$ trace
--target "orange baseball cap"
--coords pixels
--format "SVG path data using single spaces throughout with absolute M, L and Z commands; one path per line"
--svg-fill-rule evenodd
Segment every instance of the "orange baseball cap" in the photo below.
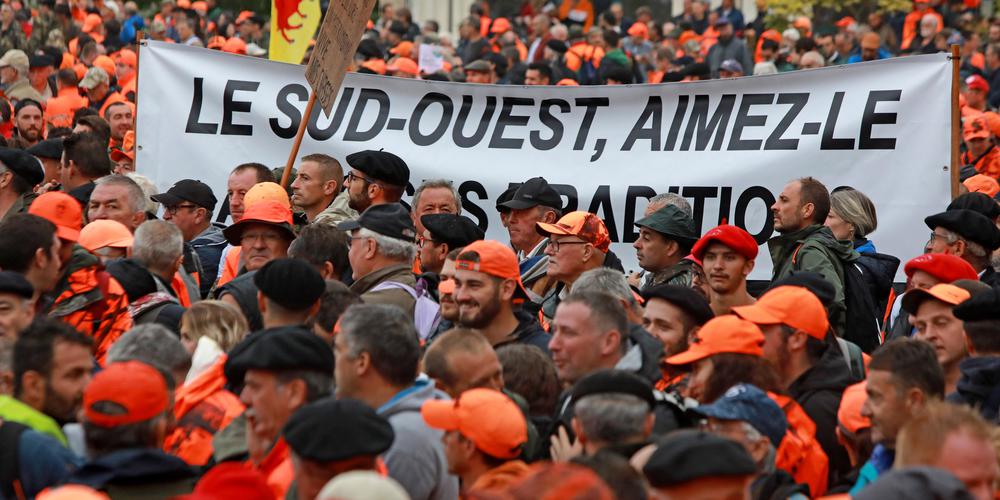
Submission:
M 1000 114 L 992 111 L 987 111 L 980 115 L 985 121 L 990 132 L 994 135 L 1000 136 Z
M 648 26 L 643 23 L 637 22 L 632 24 L 630 28 L 626 31 L 628 35 L 638 37 L 647 38 L 649 33 Z
M 116 66 L 114 61 L 109 57 L 105 55 L 100 55 L 94 59 L 93 63 L 93 67 L 98 67 L 102 69 L 110 76 L 116 75 Z
M 500 16 L 499 18 L 494 19 L 490 32 L 494 34 L 501 34 L 511 30 L 512 26 L 509 20 Z
M 463 270 L 481 272 L 498 278 L 515 280 L 518 286 L 515 292 L 515 297 L 529 299 L 528 295 L 521 282 L 519 264 L 516 256 L 510 247 L 494 240 L 478 240 L 464 247 L 456 261 L 456 270 Z M 478 255 L 478 261 L 464 260 L 460 257 L 473 252 Z
M 407 41 L 403 41 L 388 51 L 392 54 L 412 59 L 413 55 L 414 46 L 413 42 Z
M 867 417 L 863 416 L 861 411 L 863 406 L 867 399 L 866 388 L 866 382 L 862 381 L 846 388 L 843 393 L 837 414 L 838 424 L 848 431 L 856 434 L 859 430 L 872 427 L 871 420 Z
M 242 55 L 247 55 L 247 46 L 246 42 L 241 39 L 237 37 L 230 37 L 224 44 L 221 49 L 224 52 Z
M 579 86 L 579 83 L 577 81 L 570 78 L 565 78 L 560 80 L 557 84 L 557 86 Z
M 286 190 L 276 183 L 272 182 L 264 182 L 253 185 L 247 192 L 244 197 L 244 206 L 248 208 L 260 201 L 276 201 L 283 204 L 290 209 L 291 207 L 289 196 Z
M 287 206 L 278 201 L 270 200 L 261 200 L 251 204 L 245 204 L 244 214 L 240 221 L 224 229 L 223 233 L 230 245 L 240 246 L 243 232 L 249 224 L 268 224 L 285 230 L 290 241 L 296 237 L 293 229 L 292 210 Z
M 479 450 L 493 457 L 504 459 L 513 459 L 519 456 L 523 446 L 527 441 L 527 424 L 524 416 L 516 404 L 509 397 L 494 389 L 476 388 L 462 393 L 457 400 L 430 400 L 425 402 L 421 409 L 421 415 L 428 426 L 445 431 L 457 431 L 466 438 L 472 441 Z
M 224 47 L 226 42 L 226 38 L 222 36 L 214 36 L 209 38 L 207 42 L 206 47 L 210 49 L 220 50 Z
M 844 16 L 834 24 L 839 28 L 846 28 L 853 24 L 857 24 L 856 20 L 851 16 Z
M 971 192 L 977 192 L 985 194 L 988 196 L 993 197 L 998 193 L 1000 193 L 1000 184 L 993 178 L 983 174 L 977 174 L 963 181 L 963 185 Z
M 83 216 L 81 204 L 74 198 L 63 192 L 52 191 L 42 194 L 32 203 L 29 209 L 29 213 L 47 219 L 57 227 L 57 236 L 62 239 L 73 242 L 78 240 L 82 226 Z
M 387 65 L 385 61 L 380 59 L 371 59 L 363 62 L 360 66 L 370 70 L 377 74 L 381 75 L 385 75 L 387 69 Z
M 38 500 L 107 500 L 111 498 L 103 493 L 87 486 L 76 484 L 71 484 L 43 490 L 35 498 Z
M 966 121 L 963 127 L 963 136 L 966 141 L 974 139 L 987 139 L 990 137 L 991 133 L 984 117 L 980 115 Z
M 396 71 L 412 75 L 416 75 L 419 74 L 419 69 L 416 62 L 407 57 L 397 57 L 386 67 L 387 71 L 396 72 Z
M 89 14 L 85 16 L 82 28 L 82 31 L 89 34 L 95 31 L 99 25 L 103 23 L 101 16 L 97 14 Z
M 727 353 L 743 354 L 761 357 L 763 353 L 764 336 L 758 325 L 734 315 L 730 314 L 713 318 L 702 326 L 698 331 L 688 350 L 670 357 L 665 360 L 670 365 L 684 365 L 692 363 L 716 354 Z
M 600 251 L 607 252 L 611 243 L 609 234 L 603 221 L 595 214 L 583 211 L 576 211 L 565 215 L 554 224 L 538 222 L 536 228 L 537 232 L 545 236 L 556 235 L 569 235 L 576 236 L 591 244 Z
M 83 400 L 84 413 L 90 423 L 103 427 L 115 427 L 149 420 L 164 412 L 168 406 L 168 389 L 163 375 L 156 369 L 146 364 L 136 361 L 125 361 L 110 364 L 94 376 L 84 391 Z M 105 412 L 101 407 L 103 403 L 112 403 L 116 412 Z M 125 409 L 124 414 L 118 409 Z
M 904 311 L 915 315 L 921 304 L 928 299 L 935 299 L 950 305 L 955 306 L 967 300 L 971 297 L 971 293 L 964 289 L 954 285 L 946 283 L 940 283 L 928 289 L 923 289 L 915 288 L 908 291 L 903 295 L 902 307 Z
M 825 340 L 829 327 L 829 323 L 826 310 L 817 296 L 804 287 L 794 286 L 780 286 L 766 292 L 754 305 L 733 307 L 732 312 L 742 318 L 759 325 L 767 325 L 782 324 L 805 332 L 810 336 L 819 340 Z
M 134 240 L 131 232 L 122 223 L 112 220 L 95 220 L 84 226 L 80 233 L 78 243 L 89 251 L 93 252 L 98 249 L 106 247 L 121 248 L 131 248 Z

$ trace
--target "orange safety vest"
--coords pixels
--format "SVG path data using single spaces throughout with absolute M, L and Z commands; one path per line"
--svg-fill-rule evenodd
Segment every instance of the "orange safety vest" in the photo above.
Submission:
M 294 472 L 287 443 L 285 442 L 283 438 L 279 438 L 272 449 L 260 464 L 253 463 L 251 459 L 247 464 L 261 472 L 265 477 L 268 485 L 274 494 L 276 500 L 284 500 L 294 478 Z
M 776 453 L 776 467 L 789 473 L 797 483 L 809 485 L 812 498 L 821 496 L 826 492 L 828 485 L 829 460 L 815 437 L 815 424 L 796 401 L 787 396 L 767 393 L 782 409 L 788 421 L 788 430 Z
M 979 158 L 972 158 L 968 151 L 963 153 L 961 159 L 963 165 L 973 164 L 977 172 L 988 176 L 994 179 L 1000 178 L 1000 148 L 994 146 L 985 154 Z
M 45 121 L 49 124 L 56 127 L 70 127 L 72 124 L 72 119 L 74 114 L 77 110 L 88 106 L 89 102 L 87 98 L 80 95 L 76 88 L 64 88 L 59 91 L 57 95 L 47 101 L 44 113 Z
M 605 53 L 602 48 L 584 43 L 580 43 L 570 47 L 565 56 L 565 63 L 567 68 L 574 72 L 578 72 L 584 61 L 591 61 L 595 68 L 599 68 Z
M 235 418 L 245 412 L 245 407 L 236 395 L 225 389 L 226 379 L 222 370 L 227 357 L 223 354 L 212 366 L 199 376 L 177 389 L 175 397 L 174 413 L 176 418 L 177 426 L 164 442 L 164 451 L 180 458 L 191 466 L 202 466 L 208 463 L 213 451 L 212 437 L 218 430 L 227 426 Z
M 102 365 L 111 346 L 122 334 L 132 328 L 133 324 L 128 308 L 129 303 L 125 292 L 119 282 L 96 265 L 92 265 L 76 270 L 68 276 L 65 287 L 59 294 L 47 313 L 52 316 L 70 325 L 94 339 L 93 353 L 97 361 Z
M 239 273 L 241 258 L 241 247 L 237 246 L 233 246 L 227 253 L 223 262 L 223 269 L 216 286 L 221 286 L 227 283 L 236 277 Z

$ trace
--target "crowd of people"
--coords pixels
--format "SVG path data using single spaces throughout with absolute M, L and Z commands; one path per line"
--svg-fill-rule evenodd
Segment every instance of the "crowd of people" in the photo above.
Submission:
M 462 199 L 452 178 L 415 182 L 406 160 L 387 150 L 364 150 L 339 158 L 317 152 L 298 157 L 287 188 L 278 183 L 284 171 L 259 163 L 210 165 L 229 172 L 226 194 L 190 178 L 161 189 L 135 169 L 136 35 L 256 56 L 267 54 L 266 18 L 248 11 L 234 15 L 208 1 L 167 0 L 145 14 L 132 2 L 42 0 L 35 6 L 0 4 L 0 134 L 7 144 L 0 148 L 0 499 L 174 498 L 225 499 L 688 498 L 995 498 L 1000 490 L 1000 225 L 999 184 L 1000 24 L 979 16 L 976 2 L 915 1 L 909 13 L 872 12 L 864 24 L 843 16 L 827 27 L 799 17 L 784 32 L 773 29 L 764 0 L 751 22 L 728 0 L 712 11 L 702 0 L 687 1 L 677 19 L 655 19 L 644 6 L 631 19 L 615 1 L 524 2 L 511 17 L 489 17 L 490 2 L 476 2 L 453 42 L 432 20 L 416 25 L 407 9 L 383 2 L 357 50 L 355 71 L 428 79 L 538 85 L 651 83 L 771 73 L 962 47 L 962 195 L 924 217 L 930 239 L 907 255 L 889 256 L 876 250 L 877 205 L 860 186 L 829 189 L 813 175 L 788 180 L 770 208 L 776 235 L 760 242 L 743 228 L 726 223 L 699 233 L 690 202 L 670 192 L 649 198 L 632 247 L 642 272 L 626 274 L 603 219 L 593 212 L 571 211 L 545 175 L 513 181 L 494 206 L 505 237 L 487 240 L 483 227 L 462 213 Z M 441 46 L 440 68 L 425 72 L 418 57 L 420 43 Z M 759 260 L 771 258 L 773 273 L 767 282 L 748 280 Z M 906 284 L 893 283 L 901 264 Z

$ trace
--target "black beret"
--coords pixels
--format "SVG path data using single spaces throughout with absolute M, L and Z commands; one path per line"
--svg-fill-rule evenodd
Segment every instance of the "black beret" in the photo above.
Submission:
M 53 62 L 52 58 L 47 55 L 41 54 L 36 54 L 29 57 L 29 68 L 39 68 L 49 66 L 53 66 Z
M 932 230 L 938 227 L 942 227 L 955 233 L 967 240 L 982 245 L 989 253 L 1000 247 L 1000 232 L 993 220 L 976 211 L 965 209 L 955 209 L 936 214 L 925 218 L 926 225 Z
M 362 213 L 359 218 L 342 222 L 336 227 L 342 231 L 349 232 L 357 229 L 364 228 L 388 237 L 409 242 L 415 242 L 416 234 L 416 229 L 407 210 L 400 203 L 390 203 L 371 206 Z
M 0 293 L 14 294 L 24 298 L 29 299 L 33 297 L 34 289 L 30 282 L 21 274 L 13 271 L 0 271 Z
M 270 261 L 260 268 L 254 276 L 254 283 L 262 294 L 268 299 L 287 309 L 294 311 L 302 311 L 314 305 L 321 297 L 325 290 L 325 282 L 317 270 L 310 264 L 302 260 L 290 258 L 282 258 Z
M 715 316 L 706 298 L 689 287 L 674 285 L 658 285 L 645 289 L 642 293 L 642 298 L 646 301 L 653 299 L 662 299 L 679 308 L 692 317 L 699 326 L 705 324 Z
M 567 52 L 568 48 L 567 44 L 563 41 L 554 39 L 550 39 L 546 44 L 546 47 L 558 53 L 563 54 Z
M 316 462 L 331 462 L 345 460 L 361 456 L 376 456 L 388 450 L 395 437 L 393 429 L 389 422 L 370 407 L 356 400 L 327 397 L 301 407 L 291 416 L 282 431 L 286 442 L 299 457 Z
M 769 288 L 772 289 L 781 286 L 797 286 L 805 288 L 816 295 L 825 308 L 829 308 L 834 303 L 836 291 L 834 287 L 821 273 L 809 271 L 792 271 L 790 275 L 773 282 Z
M 963 321 L 974 321 L 995 320 L 1000 319 L 1000 289 L 994 288 L 990 288 L 990 290 L 974 294 L 968 299 L 958 305 L 952 310 L 955 317 Z
M 356 52 L 368 59 L 381 59 L 385 56 L 375 40 L 366 38 L 361 40 Z
M 4 147 L 0 147 L 0 163 L 11 171 L 16 175 L 26 180 L 33 186 L 42 182 L 45 176 L 43 168 L 39 160 L 26 152 L 18 149 Z
M 428 214 L 421 217 L 421 222 L 430 234 L 433 241 L 447 244 L 450 250 L 466 246 L 472 242 L 484 239 L 486 233 L 469 218 L 455 214 L 443 213 L 441 214 Z
M 38 158 L 53 159 L 59 160 L 62 156 L 63 150 L 63 142 L 62 138 L 54 138 L 41 141 L 25 150 L 30 154 Z
M 669 487 L 704 478 L 742 476 L 753 476 L 757 469 L 755 463 L 743 446 L 735 441 L 701 431 L 689 430 L 682 430 L 673 433 L 661 442 L 644 467 L 642 471 L 653 488 Z
M 397 187 L 404 187 L 408 184 L 410 172 L 405 161 L 396 155 L 383 151 L 365 150 L 348 155 L 346 159 L 348 166 L 363 173 L 372 180 L 379 181 Z
M 955 199 L 948 205 L 947 210 L 964 209 L 968 209 L 978 212 L 991 219 L 996 219 L 1000 214 L 1000 205 L 992 198 L 984 193 L 976 192 L 972 192 L 961 195 Z
M 574 405 L 581 399 L 589 395 L 614 393 L 634 395 L 647 403 L 651 409 L 656 405 L 652 387 L 649 382 L 628 371 L 610 369 L 592 373 L 579 380 L 572 388 L 572 400 Z
M 313 371 L 333 376 L 334 358 L 331 347 L 318 336 L 302 327 L 294 326 L 282 326 L 251 333 L 232 349 L 224 366 L 224 373 L 228 382 L 232 385 L 241 386 L 247 370 L 254 369 L 274 371 L 291 370 Z
M 407 32 L 407 27 L 400 21 L 393 20 L 389 25 L 387 29 L 391 32 L 401 35 L 405 35 Z

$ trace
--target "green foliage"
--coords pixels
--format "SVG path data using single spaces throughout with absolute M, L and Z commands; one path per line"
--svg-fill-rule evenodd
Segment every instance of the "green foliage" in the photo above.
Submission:
M 884 12 L 905 11 L 912 9 L 912 0 L 770 0 L 767 6 L 772 10 L 767 19 L 768 25 L 780 31 L 790 26 L 795 17 L 804 16 L 814 19 L 819 11 L 836 12 L 838 16 L 849 15 L 863 23 L 868 13 L 879 9 Z

